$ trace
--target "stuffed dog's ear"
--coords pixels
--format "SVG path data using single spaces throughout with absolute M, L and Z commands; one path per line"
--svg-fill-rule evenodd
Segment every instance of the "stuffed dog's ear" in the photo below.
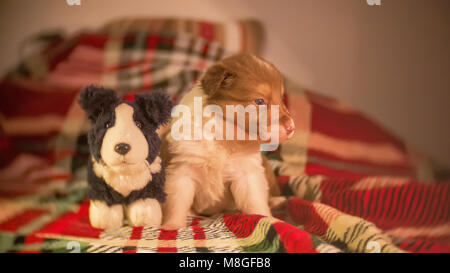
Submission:
M 138 106 L 143 112 L 146 119 L 157 126 L 165 124 L 170 120 L 171 116 L 171 110 L 173 105 L 172 101 L 166 92 L 162 91 L 155 91 L 155 92 L 135 95 L 135 101 Z
M 103 87 L 99 87 L 91 85 L 84 88 L 80 95 L 79 103 L 86 113 L 89 119 L 93 122 L 95 122 L 101 113 L 107 109 L 108 109 L 116 104 L 118 100 L 118 98 L 115 91 L 108 89 L 104 89 Z
M 238 75 L 227 70 L 223 65 L 219 63 L 212 66 L 208 68 L 201 80 L 201 84 L 206 94 L 210 96 L 214 95 L 218 90 L 223 89 L 227 89 L 231 87 Z

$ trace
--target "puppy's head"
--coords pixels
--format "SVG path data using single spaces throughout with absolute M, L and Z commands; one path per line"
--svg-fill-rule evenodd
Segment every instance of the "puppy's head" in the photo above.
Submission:
M 208 103 L 220 105 L 224 107 L 226 105 L 254 105 L 257 107 L 260 105 L 267 105 L 267 120 L 269 121 L 268 130 L 271 130 L 271 105 L 279 105 L 279 117 L 278 121 L 279 131 L 279 142 L 292 137 L 295 129 L 295 124 L 288 111 L 283 99 L 285 91 L 284 82 L 282 75 L 272 64 L 262 59 L 252 55 L 246 54 L 238 54 L 222 60 L 209 68 L 205 73 L 201 80 L 201 84 L 208 97 Z M 248 134 L 248 119 L 245 129 Z
M 92 128 L 88 133 L 88 141 L 91 153 L 96 161 L 102 161 L 107 165 L 114 168 L 125 168 L 141 163 L 145 160 L 152 162 L 158 154 L 161 142 L 156 132 L 156 130 L 159 126 L 168 122 L 172 105 L 173 104 L 165 92 L 155 92 L 148 94 L 136 94 L 134 102 L 123 101 L 119 99 L 114 91 L 93 86 L 88 86 L 82 91 L 79 102 L 81 106 L 86 112 L 92 124 Z

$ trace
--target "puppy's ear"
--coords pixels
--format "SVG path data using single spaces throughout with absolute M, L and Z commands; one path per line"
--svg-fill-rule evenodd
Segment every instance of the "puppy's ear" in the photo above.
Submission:
M 171 110 L 173 105 L 172 101 L 166 92 L 161 90 L 150 93 L 140 94 L 135 94 L 135 101 L 138 106 L 143 112 L 145 117 L 149 122 L 153 123 L 157 126 L 165 124 L 170 120 L 171 114 Z
M 101 113 L 107 109 L 108 109 L 117 103 L 118 99 L 115 91 L 108 89 L 104 89 L 103 87 L 99 87 L 91 85 L 84 88 L 80 95 L 80 99 L 78 101 L 80 105 L 84 110 L 91 121 L 95 122 Z
M 218 90 L 231 88 L 237 77 L 237 75 L 228 70 L 221 64 L 216 64 L 208 68 L 201 80 L 202 86 L 206 94 L 210 96 L 215 94 Z

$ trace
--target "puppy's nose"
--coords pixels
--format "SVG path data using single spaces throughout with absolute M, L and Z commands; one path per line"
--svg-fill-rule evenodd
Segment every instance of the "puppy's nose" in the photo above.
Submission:
M 116 152 L 121 155 L 125 155 L 126 154 L 130 151 L 131 147 L 129 144 L 124 143 L 120 143 L 115 146 L 115 152 Z
M 285 129 L 288 135 L 292 133 L 295 129 L 295 124 L 292 119 L 289 119 L 285 124 Z

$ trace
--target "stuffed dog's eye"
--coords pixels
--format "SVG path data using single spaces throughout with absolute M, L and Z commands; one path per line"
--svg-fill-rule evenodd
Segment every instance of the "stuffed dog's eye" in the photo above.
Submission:
M 107 122 L 109 123 L 106 123 L 105 127 L 108 128 L 112 127 L 112 123 L 111 122 Z
M 136 120 L 135 124 L 138 128 L 142 128 L 143 126 L 141 122 L 137 121 Z
M 263 105 L 264 103 L 264 99 L 260 98 L 258 100 L 257 98 L 254 102 L 258 105 Z

